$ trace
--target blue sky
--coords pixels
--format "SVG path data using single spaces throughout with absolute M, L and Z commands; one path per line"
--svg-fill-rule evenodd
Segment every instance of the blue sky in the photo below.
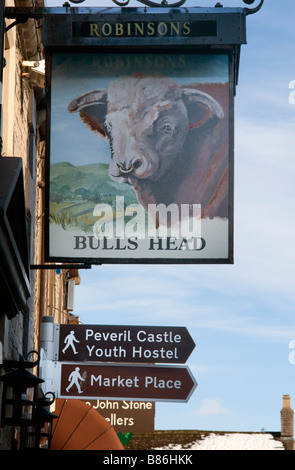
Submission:
M 289 100 L 289 83 L 295 79 L 294 42 L 295 3 L 291 0 L 266 0 L 261 11 L 247 18 L 247 45 L 242 45 L 238 86 L 235 101 L 235 265 L 105 265 L 80 272 L 82 281 L 75 291 L 75 312 L 83 323 L 133 325 L 186 326 L 197 346 L 187 362 L 199 385 L 188 403 L 156 403 L 156 429 L 191 429 L 237 431 L 279 431 L 283 394 L 291 394 L 291 405 L 295 410 L 295 365 L 289 362 L 289 343 L 295 339 L 295 290 L 294 279 L 295 253 L 294 249 L 295 231 L 294 209 L 295 191 L 294 179 L 295 173 L 294 145 L 295 107 Z M 82 6 L 115 6 L 111 1 L 86 0 Z M 188 0 L 186 6 L 214 6 L 216 2 L 211 0 L 192 2 Z M 246 6 L 241 0 L 223 0 L 224 6 Z M 63 0 L 47 1 L 48 6 L 62 6 Z M 141 5 L 132 0 L 129 6 Z

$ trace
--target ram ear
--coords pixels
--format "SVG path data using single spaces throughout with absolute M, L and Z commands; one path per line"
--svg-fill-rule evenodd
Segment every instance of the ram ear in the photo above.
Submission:
M 183 88 L 183 101 L 185 102 L 188 112 L 190 125 L 190 129 L 198 128 L 202 126 L 209 120 L 212 118 L 223 119 L 224 115 L 224 112 L 222 107 L 213 97 L 206 93 L 199 90 L 192 88 Z
M 68 106 L 68 112 L 71 113 L 79 112 L 80 117 L 83 123 L 87 126 L 93 131 L 99 133 L 101 136 L 106 137 L 106 131 L 104 123 L 107 110 L 107 90 L 92 90 L 72 100 Z

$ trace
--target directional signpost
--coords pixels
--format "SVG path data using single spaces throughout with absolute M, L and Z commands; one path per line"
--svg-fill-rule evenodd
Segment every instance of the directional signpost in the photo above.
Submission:
M 58 360 L 63 361 L 90 361 L 132 363 L 163 363 L 184 364 L 195 347 L 195 344 L 185 327 L 128 326 L 97 325 L 59 325 L 59 337 Z
M 102 399 L 138 400 L 149 401 L 170 401 L 187 402 L 198 384 L 195 380 L 188 367 L 180 364 L 184 364 L 194 349 L 196 345 L 185 327 L 139 326 L 93 325 L 55 325 L 44 320 L 41 348 L 45 359 L 40 362 L 41 375 L 47 384 L 53 385 L 57 398 Z
M 81 398 L 108 397 L 114 399 L 137 399 L 155 401 L 173 401 L 186 402 L 196 387 L 196 383 L 189 370 L 186 366 L 178 366 L 174 367 L 153 365 L 140 365 L 94 364 L 85 364 L 79 365 L 75 364 L 62 364 L 61 369 L 61 375 L 60 398 Z

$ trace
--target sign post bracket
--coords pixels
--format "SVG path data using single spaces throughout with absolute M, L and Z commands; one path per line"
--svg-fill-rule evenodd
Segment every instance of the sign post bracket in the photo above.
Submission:
M 35 270 L 40 269 L 91 269 L 93 265 L 89 264 L 42 264 L 40 265 L 30 265 L 30 269 Z M 97 263 L 95 264 L 99 265 L 102 263 Z

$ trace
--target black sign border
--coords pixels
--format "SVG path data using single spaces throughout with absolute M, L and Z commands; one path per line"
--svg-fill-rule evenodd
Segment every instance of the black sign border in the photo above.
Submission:
M 79 263 L 87 265 L 116 264 L 234 264 L 234 218 L 234 98 L 238 75 L 239 55 L 241 39 L 237 40 L 238 44 L 232 44 L 219 46 L 205 45 L 193 45 L 188 42 L 184 44 L 180 37 L 169 38 L 169 44 L 163 47 L 159 48 L 158 40 L 153 42 L 151 38 L 147 44 L 146 38 L 139 39 L 132 48 L 130 45 L 114 46 L 112 40 L 108 45 L 103 40 L 103 44 L 90 46 L 83 45 L 79 47 L 68 43 L 61 46 L 50 46 L 45 44 L 46 66 L 47 100 L 46 156 L 45 161 L 45 229 L 44 256 L 45 262 L 74 263 Z M 50 128 L 51 96 L 50 89 L 52 65 L 52 54 L 59 52 L 63 52 L 72 53 L 84 51 L 85 53 L 90 52 L 115 54 L 119 52 L 130 53 L 137 53 L 140 46 L 140 53 L 158 53 L 189 54 L 193 53 L 198 54 L 217 54 L 228 55 L 229 71 L 229 177 L 228 211 L 229 215 L 228 221 L 229 225 L 228 236 L 228 258 L 161 258 L 161 256 L 154 258 L 128 258 L 70 257 L 60 257 L 50 256 L 49 251 L 49 176 L 50 154 Z M 170 15 L 168 20 L 172 21 Z

